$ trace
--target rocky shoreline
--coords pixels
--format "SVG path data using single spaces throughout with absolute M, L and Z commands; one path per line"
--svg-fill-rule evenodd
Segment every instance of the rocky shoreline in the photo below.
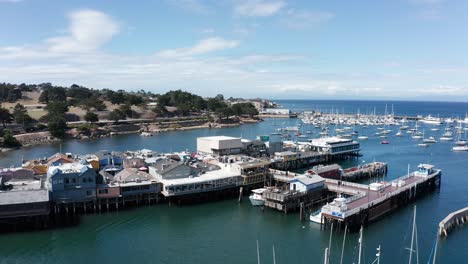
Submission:
M 88 131 L 81 131 L 76 127 L 72 128 L 67 131 L 67 139 L 90 139 L 103 138 L 118 135 L 141 133 L 146 132 L 150 135 L 163 132 L 176 131 L 181 131 L 197 129 L 210 128 L 214 129 L 239 126 L 243 124 L 254 123 L 264 121 L 260 119 L 247 119 L 243 118 L 227 123 L 221 123 L 207 122 L 204 120 L 195 120 L 158 123 L 124 124 L 126 123 L 109 125 L 92 129 Z M 43 144 L 47 144 L 62 141 L 60 139 L 52 137 L 48 131 L 38 132 L 15 135 L 15 137 L 22 145 L 24 147 Z M 13 149 L 7 148 L 1 148 L 0 152 L 8 151 Z

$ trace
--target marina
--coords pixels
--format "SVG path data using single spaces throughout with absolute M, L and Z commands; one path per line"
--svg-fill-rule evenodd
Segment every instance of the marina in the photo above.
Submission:
M 197 203 L 188 207 L 183 204 L 178 205 L 177 199 L 170 203 L 160 193 L 158 201 L 153 200 L 150 207 L 147 200 L 129 202 L 126 198 L 125 207 L 120 201 L 118 211 L 112 205 L 113 199 L 109 199 L 109 213 L 106 200 L 102 200 L 101 211 L 96 203 L 96 211 L 91 203 L 86 209 L 86 216 L 80 216 L 79 225 L 63 230 L 49 231 L 27 235 L 34 237 L 48 236 L 49 232 L 74 234 L 88 228 L 95 229 L 95 224 L 106 226 L 110 223 L 122 222 L 128 217 L 130 230 L 142 231 L 157 230 L 163 232 L 160 226 L 166 217 L 185 223 L 186 228 L 195 233 L 202 231 L 209 232 L 214 228 L 221 228 L 219 220 L 236 226 L 244 222 L 242 232 L 251 232 L 247 236 L 255 239 L 256 230 L 275 230 L 274 234 L 260 236 L 260 256 L 264 259 L 268 259 L 261 248 L 272 240 L 287 241 L 288 245 L 280 243 L 276 246 L 277 261 L 285 262 L 285 253 L 292 245 L 306 250 L 306 247 L 296 244 L 297 235 L 291 237 L 291 229 L 298 227 L 301 231 L 301 241 L 318 246 L 310 251 L 317 256 L 323 256 L 323 249 L 328 246 L 328 237 L 325 243 L 320 242 L 327 232 L 320 231 L 320 225 L 306 221 L 299 221 L 301 214 L 301 203 L 295 203 L 295 208 L 290 210 L 287 214 L 276 212 L 278 210 L 260 210 L 259 206 L 253 207 L 249 198 L 251 190 L 271 185 L 267 177 L 266 183 L 260 177 L 257 181 L 259 185 L 244 189 L 242 203 L 237 203 L 241 186 L 229 189 L 231 193 L 223 198 L 224 195 L 201 197 Z M 355 167 L 361 167 L 373 160 L 384 161 L 388 166 L 387 176 L 363 178 L 359 180 L 366 182 L 385 181 L 389 182 L 406 173 L 406 163 L 416 166 L 423 161 L 435 165 L 443 170 L 445 176 L 439 191 L 422 196 L 416 200 L 418 204 L 418 218 L 431 219 L 418 228 L 433 232 L 439 221 L 449 213 L 439 208 L 450 208 L 455 199 L 443 204 L 435 203 L 439 198 L 438 192 L 442 194 L 453 187 L 453 178 L 446 175 L 457 175 L 453 164 L 464 157 L 462 152 L 452 152 L 450 143 L 438 142 L 425 149 L 417 147 L 417 142 L 407 136 L 399 137 L 387 136 L 391 142 L 389 148 L 381 146 L 379 137 L 373 136 L 374 127 L 355 126 L 354 130 L 358 131 L 360 135 L 369 135 L 368 140 L 360 141 L 360 156 L 340 159 L 328 164 L 337 162 L 344 170 Z M 177 150 L 197 149 L 195 137 L 204 137 L 212 135 L 225 135 L 236 137 L 242 135 L 246 138 L 255 139 L 257 135 L 265 135 L 275 127 L 291 127 L 297 125 L 297 119 L 273 119 L 243 127 L 217 130 L 202 130 L 160 133 L 156 136 L 146 138 L 129 135 L 105 139 L 88 141 L 72 141 L 45 148 L 38 147 L 12 152 L 5 159 L 1 159 L 4 165 L 16 163 L 22 159 L 28 160 L 46 155 L 53 156 L 61 148 L 63 153 L 70 152 L 82 154 L 94 153 L 111 145 L 115 147 L 116 152 L 124 153 L 129 149 L 141 149 L 141 145 L 165 153 L 173 153 Z M 391 230 L 396 228 L 405 229 L 405 219 L 410 219 L 408 206 L 403 206 L 366 227 L 365 234 L 366 245 L 382 244 L 384 261 L 388 251 L 396 251 L 408 245 L 408 241 L 403 245 Z M 451 247 L 455 243 L 465 243 L 459 237 L 464 235 L 465 228 L 451 234 L 450 238 L 439 243 L 438 259 L 447 259 L 447 247 Z M 312 206 L 303 205 L 302 219 L 309 218 L 309 213 L 314 212 L 327 202 L 331 202 L 339 194 L 326 191 L 330 194 L 327 200 L 313 199 L 316 203 Z M 345 260 L 351 261 L 354 250 L 352 244 L 345 247 Z M 102 235 L 107 234 L 111 231 L 116 236 L 120 236 L 122 232 L 131 235 L 120 228 L 112 231 L 107 229 L 98 232 Z M 420 240 L 423 255 L 427 255 L 432 245 Z M 316 128 L 303 124 L 301 131 L 310 130 L 315 137 L 319 137 Z M 447 163 L 437 157 L 438 153 L 442 153 L 453 162 Z M 203 244 L 211 243 L 203 237 L 191 238 Z M 76 216 L 85 212 L 77 206 L 83 205 L 75 204 Z M 314 166 L 293 172 L 302 175 Z M 357 241 L 356 233 L 349 233 L 350 239 Z M 217 215 L 216 219 L 200 215 L 199 210 L 205 215 Z M 246 258 L 236 254 L 233 258 L 241 261 Z M 68 215 L 73 216 L 73 205 L 68 209 Z M 257 153 L 261 153 L 261 149 L 248 147 Z M 225 241 L 219 236 L 214 236 L 215 241 Z M 206 250 L 194 250 L 202 256 Z M 307 263 L 311 261 L 297 259 L 298 263 Z M 292 145 L 286 142 L 283 146 L 291 149 Z M 221 258 L 215 253 L 208 258 Z M 189 223 L 193 221 L 198 223 L 196 228 Z M 276 141 L 275 136 L 270 136 L 270 142 Z M 32 251 L 35 245 L 25 245 Z M 342 250 L 332 245 L 332 251 Z M 165 252 L 159 251 L 159 255 L 168 256 Z M 59 213 L 67 213 L 63 206 Z M 138 223 L 142 227 L 137 227 L 129 223 Z M 149 256 L 148 253 L 136 258 L 142 260 L 143 256 Z M 184 221 L 180 218 L 193 219 L 189 222 Z M 101 241 L 101 247 L 110 243 Z M 438 210 L 433 214 L 434 204 Z M 171 234 L 177 234 L 177 230 L 172 230 Z M 250 247 L 246 245 L 245 249 L 248 253 Z M 297 258 L 289 255 L 288 260 Z M 451 259 L 458 259 L 456 253 Z M 430 129 L 425 128 L 429 137 Z M 184 155 L 190 156 L 192 152 L 188 152 Z M 390 238 L 383 240 L 382 235 Z M 178 240 L 173 236 L 170 241 Z M 421 123 L 421 132 L 425 125 Z M 390 230 L 383 226 L 392 226 Z M 246 221 L 253 221 L 245 226 Z M 66 250 L 62 255 L 69 255 Z M 415 124 L 409 122 L 410 128 Z M 243 220 L 238 219 L 240 213 Z M 139 153 L 133 156 L 143 156 Z M 206 254 L 202 259 L 208 259 Z M 128 210 L 135 207 L 139 209 Z M 336 258 L 334 253 L 331 258 Z

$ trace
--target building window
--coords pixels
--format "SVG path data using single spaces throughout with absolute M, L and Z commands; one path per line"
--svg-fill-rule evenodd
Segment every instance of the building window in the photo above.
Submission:
M 76 183 L 76 179 L 74 178 L 72 178 L 71 181 L 72 183 Z
M 69 183 L 69 179 L 67 178 L 65 178 L 65 184 L 68 184 Z

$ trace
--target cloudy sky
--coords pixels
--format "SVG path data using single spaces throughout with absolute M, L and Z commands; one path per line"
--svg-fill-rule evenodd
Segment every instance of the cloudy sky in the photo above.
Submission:
M 468 0 L 358 0 L 354 1 L 328 0 L 293 1 L 289 0 L 162 0 L 147 1 L 0 0 L 0 82 L 29 83 L 51 82 L 55 84 L 68 86 L 75 83 L 89 87 L 134 90 L 143 89 L 162 92 L 172 89 L 181 89 L 207 96 L 222 93 L 228 96 L 300 99 L 333 98 L 345 99 L 468 100 Z

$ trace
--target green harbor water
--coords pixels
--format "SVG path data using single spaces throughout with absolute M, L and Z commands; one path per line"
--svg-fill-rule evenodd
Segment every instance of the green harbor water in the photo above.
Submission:
M 78 225 L 65 228 L 23 233 L 0 234 L 0 263 L 226 263 L 257 263 L 256 241 L 259 240 L 261 263 L 272 263 L 272 248 L 274 244 L 276 255 L 276 263 L 323 263 L 323 253 L 329 242 L 330 232 L 321 230 L 318 224 L 299 221 L 299 215 L 295 213 L 286 215 L 277 211 L 255 208 L 250 205 L 247 196 L 240 205 L 236 199 L 186 206 L 172 206 L 161 204 L 122 211 L 83 216 Z M 380 244 L 382 248 L 382 263 L 407 263 L 411 236 L 413 205 L 417 205 L 418 251 L 420 263 L 426 263 L 433 249 L 438 223 L 450 212 L 468 205 L 468 153 L 458 153 L 451 151 L 451 143 L 437 143 L 427 148 L 418 147 L 417 142 L 406 135 L 401 138 L 394 137 L 398 127 L 393 127 L 389 145 L 381 145 L 379 137 L 373 136 L 377 129 L 370 127 L 366 129 L 356 128 L 362 134 L 369 135 L 369 140 L 361 142 L 363 156 L 359 160 L 347 161 L 340 164 L 346 167 L 373 160 L 388 162 L 389 172 L 386 181 L 406 174 L 408 163 L 412 169 L 421 162 L 434 164 L 443 171 L 441 188 L 410 205 L 402 208 L 365 228 L 364 233 L 363 263 L 371 263 L 375 258 L 376 249 Z M 0 154 L 0 166 L 18 165 L 22 159 L 48 156 L 60 150 L 80 154 L 106 149 L 122 151 L 147 148 L 162 152 L 196 149 L 196 137 L 212 135 L 227 135 L 254 138 L 258 135 L 271 133 L 274 129 L 297 124 L 299 119 L 268 119 L 264 122 L 225 129 L 205 129 L 162 133 L 149 138 L 132 135 L 85 141 L 70 140 L 63 143 L 31 147 Z M 455 230 L 448 238 L 439 241 L 437 263 L 466 263 L 468 256 L 468 228 Z M 352 233 L 347 236 L 344 263 L 357 263 L 357 233 Z M 339 263 L 343 232 L 334 232 L 331 244 L 332 263 Z M 305 126 L 304 130 L 314 130 Z M 315 129 L 313 137 L 318 135 Z

